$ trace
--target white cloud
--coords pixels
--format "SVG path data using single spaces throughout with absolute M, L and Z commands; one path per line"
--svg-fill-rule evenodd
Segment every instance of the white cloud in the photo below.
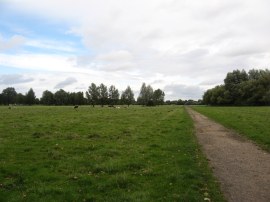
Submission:
M 4 66 L 17 68 L 34 70 L 41 71 L 74 71 L 75 62 L 68 60 L 70 59 L 66 56 L 53 55 L 41 54 L 31 54 L 24 53 L 26 54 L 13 54 L 15 55 L 7 54 L 0 54 L 0 65 Z
M 49 40 L 40 39 L 38 40 L 32 40 L 30 39 L 25 42 L 26 47 L 27 46 L 42 49 L 46 49 L 52 51 L 57 51 L 73 53 L 79 50 L 73 47 L 74 45 L 70 42 L 61 42 Z
M 0 65 L 26 69 L 60 72 L 66 76 L 57 80 L 53 86 L 71 76 L 70 73 L 76 73 L 76 78 L 80 84 L 70 84 L 70 88 L 86 86 L 93 81 L 97 83 L 105 82 L 117 85 L 124 89 L 127 85 L 137 85 L 136 90 L 140 87 L 141 82 L 152 83 L 155 88 L 163 88 L 169 92 L 168 96 L 174 97 L 189 96 L 193 98 L 199 98 L 205 88 L 223 82 L 226 73 L 235 69 L 265 68 L 270 66 L 270 44 L 269 40 L 270 30 L 270 4 L 268 0 L 241 0 L 237 1 L 231 0 L 226 1 L 210 0 L 201 1 L 197 0 L 186 1 L 170 0 L 129 1 L 123 0 L 114 1 L 102 0 L 89 1 L 85 0 L 61 0 L 40 2 L 35 0 L 11 0 L 7 3 L 10 9 L 41 17 L 55 23 L 64 23 L 70 26 L 66 33 L 78 36 L 88 51 L 83 54 L 77 54 L 72 44 L 59 44 L 54 41 L 43 41 L 38 39 L 26 41 L 27 45 L 42 48 L 69 52 L 70 56 L 27 53 L 22 53 L 15 55 L 0 54 Z M 81 74 L 90 75 L 91 79 L 86 80 L 78 78 L 82 78 Z M 19 44 L 16 40 L 12 43 L 10 38 L 10 44 Z

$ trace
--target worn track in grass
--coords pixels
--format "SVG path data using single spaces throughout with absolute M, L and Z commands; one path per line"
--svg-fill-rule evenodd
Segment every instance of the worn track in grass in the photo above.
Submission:
M 190 108 L 186 109 L 194 121 L 194 123 L 198 140 L 202 147 L 205 154 L 209 160 L 210 165 L 213 169 L 214 174 L 221 183 L 221 188 L 225 196 L 228 201 L 239 202 L 245 201 L 246 202 L 270 202 L 270 154 L 267 152 L 261 149 L 250 141 L 243 137 L 215 122 L 195 111 Z

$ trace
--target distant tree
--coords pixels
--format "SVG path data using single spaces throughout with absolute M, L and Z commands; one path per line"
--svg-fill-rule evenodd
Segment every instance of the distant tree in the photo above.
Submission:
M 138 104 L 145 105 L 152 105 L 153 101 L 153 89 L 149 84 L 147 87 L 145 83 L 143 83 L 140 90 L 140 93 L 137 100 Z
M 35 98 L 35 104 L 38 105 L 40 104 L 40 99 L 39 98 Z
M 129 87 L 131 86 L 126 86 L 128 87 L 124 90 L 126 91 L 123 91 L 121 96 L 121 100 L 123 104 L 127 104 L 129 108 L 130 104 L 131 104 L 135 102 L 134 95 L 134 94 L 131 88 Z
M 155 105 L 162 105 L 164 102 L 165 94 L 162 90 L 158 89 L 154 91 L 153 94 L 153 101 Z
M 147 92 L 146 94 L 146 85 L 144 82 L 141 87 L 139 95 L 137 99 L 137 103 L 141 105 L 146 105 L 147 101 L 146 98 L 147 100 L 146 96 Z
M 230 104 L 237 105 L 241 105 L 243 99 L 242 99 L 244 95 L 243 92 L 240 87 L 241 83 L 247 81 L 248 79 L 248 75 L 245 70 L 239 71 L 241 70 L 234 70 L 233 72 L 229 72 L 224 80 L 225 88 L 228 92 L 227 99 L 229 103 Z
M 119 93 L 118 89 L 116 89 L 114 85 L 111 85 L 109 89 L 108 97 L 109 99 L 109 103 L 110 105 L 114 105 L 118 103 L 119 97 Z
M 41 100 L 40 99 L 41 104 L 48 105 L 54 105 L 55 103 L 54 95 L 51 91 L 45 90 L 42 95 Z
M 65 91 L 62 89 L 58 90 L 54 95 L 55 103 L 57 105 L 68 105 L 69 103 L 69 94 Z
M 108 97 L 108 93 L 107 86 L 102 83 L 101 83 L 99 87 L 99 92 L 100 98 L 99 96 L 99 101 L 102 107 L 106 104 L 107 104 Z
M 22 93 L 18 93 L 16 97 L 16 103 L 19 104 L 25 104 L 26 100 L 25 94 L 24 96 Z
M 177 103 L 175 104 L 180 105 L 184 105 L 186 103 L 182 100 L 181 99 L 177 100 Z
M 269 105 L 270 74 L 270 70 L 256 70 L 252 69 L 247 74 L 243 69 L 242 71 L 238 70 L 234 70 L 233 72 L 229 72 L 224 80 L 224 85 L 217 86 L 213 88 L 206 91 L 203 96 L 203 103 L 213 105 Z
M 92 83 L 91 84 L 89 87 L 87 93 L 86 91 L 86 95 L 88 102 L 94 107 L 97 103 L 98 105 L 99 98 L 100 96 L 99 87 L 96 86 L 96 84 Z
M 35 101 L 36 97 L 34 92 L 32 88 L 30 88 L 30 90 L 26 93 L 25 98 L 25 102 L 27 105 L 31 105 L 35 104 Z
M 3 96 L 1 92 L 0 94 L 0 105 L 4 104 L 3 100 Z
M 84 103 L 84 96 L 83 92 L 76 92 L 75 95 L 75 105 L 83 105 Z
M 16 101 L 17 91 L 16 93 L 15 88 L 11 87 L 9 87 L 5 89 L 2 92 L 2 96 L 3 104 L 7 104 L 6 105 L 10 104 L 14 104 Z

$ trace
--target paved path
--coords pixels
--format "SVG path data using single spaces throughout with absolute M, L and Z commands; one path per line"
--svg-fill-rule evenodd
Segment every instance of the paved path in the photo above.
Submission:
M 267 152 L 262 150 L 251 142 L 209 119 L 190 108 L 186 109 L 194 121 L 197 136 L 199 143 L 202 147 L 204 153 L 209 160 L 209 163 L 213 170 L 214 174 L 221 184 L 221 189 L 228 201 L 237 202 L 270 202 L 270 154 Z

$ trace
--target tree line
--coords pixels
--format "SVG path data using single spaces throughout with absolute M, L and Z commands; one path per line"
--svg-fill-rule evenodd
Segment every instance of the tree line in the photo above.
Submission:
M 264 70 L 257 70 L 253 69 L 248 72 L 244 70 L 234 70 L 233 72 L 229 72 L 224 80 L 224 84 L 216 86 L 213 88 L 206 91 L 203 96 L 203 103 L 209 105 L 225 105 L 248 106 L 257 106 L 270 105 L 270 72 L 268 69 Z
M 14 87 L 8 87 L 1 92 L 0 97 L 0 105 L 16 104 L 31 105 L 35 104 L 52 105 L 84 105 L 89 104 L 93 106 L 98 105 L 102 106 L 107 105 L 111 106 L 125 104 L 125 105 L 138 104 L 147 106 L 151 106 L 160 105 L 164 104 L 165 93 L 160 89 L 155 90 L 149 85 L 147 86 L 143 83 L 138 97 L 136 102 L 134 97 L 134 93 L 130 86 L 129 86 L 120 94 L 119 90 L 112 84 L 109 88 L 102 83 L 98 87 L 95 83 L 91 83 L 86 92 L 67 92 L 62 89 L 59 90 L 54 93 L 48 90 L 46 90 L 42 93 L 42 97 L 40 99 L 36 98 L 35 92 L 32 88 L 25 94 L 17 93 Z

